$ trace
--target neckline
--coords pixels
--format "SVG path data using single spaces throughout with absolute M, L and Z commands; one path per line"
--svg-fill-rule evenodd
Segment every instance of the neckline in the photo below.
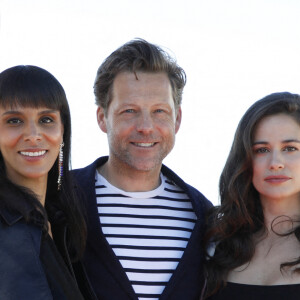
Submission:
M 100 182 L 107 186 L 108 187 L 113 191 L 116 193 L 118 193 L 129 197 L 136 198 L 154 197 L 160 195 L 163 191 L 165 187 L 165 182 L 164 177 L 161 172 L 160 174 L 161 184 L 155 189 L 150 191 L 138 192 L 128 192 L 118 188 L 107 181 L 105 177 L 103 177 L 96 169 L 96 182 Z
M 244 287 L 263 288 L 275 288 L 282 287 L 299 286 L 300 288 L 300 283 L 292 284 L 285 284 L 267 285 L 249 284 L 241 283 L 231 282 L 227 282 L 227 285 Z

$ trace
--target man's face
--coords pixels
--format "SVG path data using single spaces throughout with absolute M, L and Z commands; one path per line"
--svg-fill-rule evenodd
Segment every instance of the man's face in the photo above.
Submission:
M 108 139 L 110 160 L 115 166 L 126 170 L 147 172 L 160 170 L 162 161 L 173 148 L 175 140 L 175 135 L 179 129 L 181 120 L 181 109 L 175 107 L 172 95 L 172 90 L 169 79 L 165 73 L 137 73 L 138 81 L 135 74 L 130 72 L 122 72 L 116 76 L 113 84 L 112 93 L 112 99 L 105 116 L 103 109 L 100 106 L 97 111 L 97 117 L 99 126 L 107 135 Z

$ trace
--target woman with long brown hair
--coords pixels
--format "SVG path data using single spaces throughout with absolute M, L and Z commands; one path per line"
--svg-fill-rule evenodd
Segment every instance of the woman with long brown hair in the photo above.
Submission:
M 282 299 L 297 300 L 300 296 L 300 147 L 300 95 L 285 93 L 272 94 L 254 103 L 247 111 L 241 120 L 236 131 L 232 147 L 220 179 L 220 193 L 221 205 L 215 208 L 208 218 L 208 230 L 206 236 L 208 257 L 206 267 L 207 283 L 205 291 L 205 299 L 215 300 L 236 299 L 251 300 Z

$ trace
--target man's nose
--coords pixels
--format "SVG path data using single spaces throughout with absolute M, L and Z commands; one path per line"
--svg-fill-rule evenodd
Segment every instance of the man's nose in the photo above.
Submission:
M 139 118 L 138 116 L 137 129 L 139 132 L 148 133 L 152 132 L 154 127 L 154 122 L 150 112 L 141 112 Z

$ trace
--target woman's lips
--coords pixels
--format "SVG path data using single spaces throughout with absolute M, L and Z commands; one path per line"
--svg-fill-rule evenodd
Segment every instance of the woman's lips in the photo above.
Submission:
M 290 177 L 282 175 L 275 175 L 277 176 L 272 175 L 274 176 L 269 176 L 264 179 L 266 182 L 273 183 L 282 183 L 287 181 L 291 179 Z
M 39 161 L 39 160 L 44 158 L 47 152 L 47 150 L 38 149 L 34 150 L 30 149 L 26 149 L 26 150 L 19 151 L 19 153 L 26 161 L 33 162 Z
M 43 150 L 39 151 L 20 151 L 20 154 L 26 156 L 35 157 L 44 155 L 46 152 L 46 150 Z

